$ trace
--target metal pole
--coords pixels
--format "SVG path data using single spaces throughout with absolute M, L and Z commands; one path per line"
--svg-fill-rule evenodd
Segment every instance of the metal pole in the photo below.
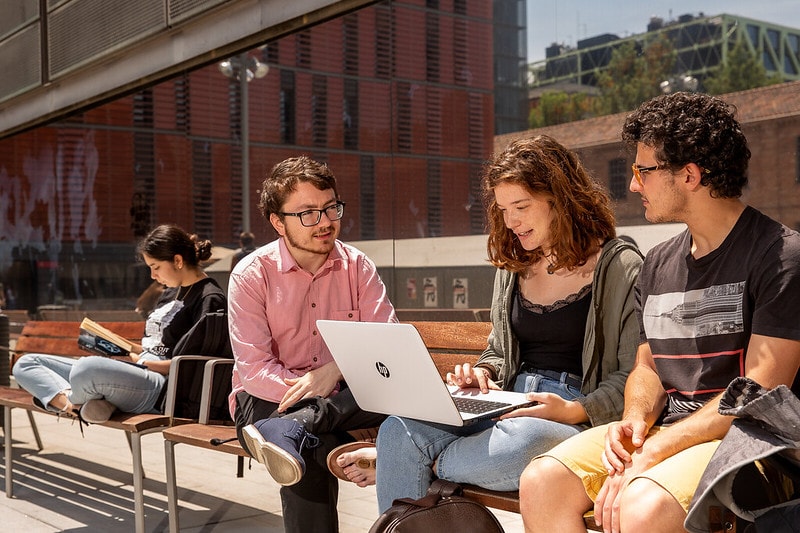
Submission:
M 250 232 L 250 221 L 249 150 L 249 104 L 247 66 L 247 53 L 242 53 L 239 58 L 239 70 L 241 107 L 240 116 L 241 137 L 242 187 L 242 231 L 246 232 Z

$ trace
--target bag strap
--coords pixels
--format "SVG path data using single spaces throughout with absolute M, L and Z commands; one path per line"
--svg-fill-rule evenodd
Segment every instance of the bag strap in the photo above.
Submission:
M 435 494 L 444 497 L 448 497 L 462 494 L 462 488 L 459 484 L 437 478 L 431 485 L 428 490 L 427 494 Z
M 427 508 L 435 506 L 441 499 L 461 494 L 462 490 L 461 486 L 455 483 L 445 480 L 435 479 L 427 491 L 427 495 L 419 499 L 403 498 L 397 499 L 393 501 L 393 505 L 400 504 L 406 504 L 421 508 Z

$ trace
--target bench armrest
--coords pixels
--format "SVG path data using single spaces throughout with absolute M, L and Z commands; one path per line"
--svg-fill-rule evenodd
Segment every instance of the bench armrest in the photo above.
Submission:
M 210 420 L 211 401 L 214 396 L 214 384 L 220 382 L 220 380 L 228 385 L 228 392 L 230 389 L 231 377 L 234 360 L 225 358 L 218 358 L 206 362 L 204 370 L 203 383 L 203 393 L 201 399 L 199 418 L 199 423 L 204 424 L 208 424 Z
M 206 361 L 218 358 L 212 356 L 192 355 L 182 355 L 171 358 L 171 360 L 164 406 L 164 414 L 173 419 L 176 404 L 178 377 L 181 371 L 188 371 L 200 363 L 196 361 Z M 191 362 L 196 362 L 193 364 L 186 364 Z

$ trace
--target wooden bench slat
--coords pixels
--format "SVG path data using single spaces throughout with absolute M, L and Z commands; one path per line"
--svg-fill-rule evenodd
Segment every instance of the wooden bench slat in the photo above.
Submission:
M 410 322 L 419 332 L 428 349 L 433 351 L 440 350 L 455 352 L 460 351 L 481 353 L 486 348 L 488 336 L 492 327 L 490 322 L 432 322 L 421 321 L 417 322 Z
M 71 338 L 77 342 L 77 338 L 80 328 L 80 321 L 58 321 L 54 322 L 42 321 L 28 321 L 21 335 L 23 336 L 40 337 Z M 144 331 L 145 322 L 98 322 L 103 326 L 128 339 L 141 341 Z
M 518 491 L 509 491 L 507 492 L 495 491 L 472 485 L 462 485 L 463 495 L 488 507 L 494 508 L 516 513 L 520 513 L 519 499 L 519 495 Z
M 218 439 L 225 440 L 236 437 L 236 429 L 232 426 L 208 425 L 196 423 L 192 423 L 172 427 L 163 431 L 162 433 L 165 439 L 173 442 L 189 444 L 198 447 L 227 453 L 244 457 L 250 457 L 237 440 L 222 443 L 216 446 L 210 443 L 212 439 Z

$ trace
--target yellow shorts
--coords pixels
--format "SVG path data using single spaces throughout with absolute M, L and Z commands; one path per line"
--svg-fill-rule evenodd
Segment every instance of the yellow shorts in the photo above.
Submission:
M 702 475 L 720 441 L 716 440 L 690 447 L 661 462 L 638 476 L 636 478 L 647 478 L 658 484 L 668 492 L 687 510 Z M 593 502 L 608 476 L 602 462 L 607 426 L 600 426 L 588 429 L 561 443 L 543 455 L 556 459 L 576 474 L 582 480 L 586 493 Z M 659 426 L 654 426 L 649 433 L 648 438 L 666 428 Z

